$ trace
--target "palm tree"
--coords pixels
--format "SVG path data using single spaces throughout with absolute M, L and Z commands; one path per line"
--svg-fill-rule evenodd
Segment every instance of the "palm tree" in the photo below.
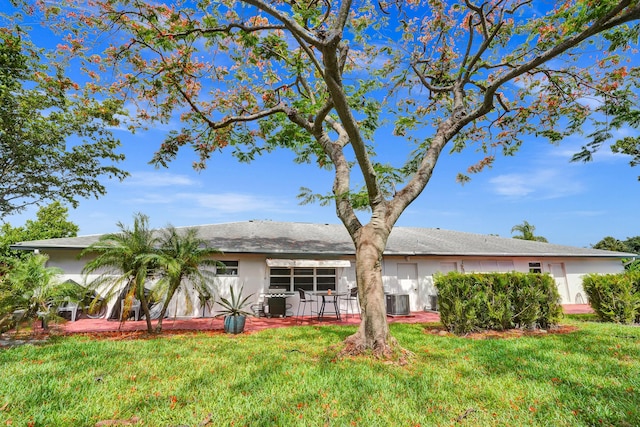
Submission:
M 523 223 L 512 227 L 511 232 L 520 232 L 521 234 L 512 237 L 516 239 L 535 241 L 542 242 L 548 242 L 548 240 L 541 236 L 534 236 L 535 227 L 524 220 Z
M 85 249 L 80 255 L 98 255 L 88 262 L 83 269 L 84 274 L 99 272 L 100 276 L 90 284 L 94 289 L 106 286 L 105 300 L 109 300 L 116 294 L 124 293 L 124 304 L 120 321 L 124 321 L 132 306 L 134 299 L 138 299 L 147 322 L 147 329 L 149 333 L 153 332 L 149 307 L 149 301 L 145 292 L 145 284 L 147 279 L 155 274 L 155 266 L 150 255 L 158 252 L 159 240 L 155 233 L 149 227 L 149 217 L 138 212 L 134 217 L 133 229 L 130 229 L 120 222 L 117 225 L 121 232 L 102 235 L 99 240 Z
M 211 296 L 209 284 L 215 276 L 213 269 L 205 269 L 221 264 L 212 259 L 213 255 L 219 253 L 218 249 L 207 247 L 207 242 L 198 237 L 197 229 L 187 229 L 181 233 L 170 225 L 165 231 L 162 238 L 159 253 L 150 256 L 148 260 L 158 266 L 162 278 L 156 286 L 155 293 L 163 296 L 163 303 L 159 320 L 156 327 L 156 332 L 160 332 L 162 328 L 162 322 L 171 299 L 185 282 L 189 283 L 203 296 Z M 189 291 L 185 293 L 187 307 L 192 307 Z
M 595 248 L 593 249 L 598 249 L 611 251 L 624 252 L 631 252 L 630 248 L 628 247 L 626 243 L 615 238 L 611 236 L 607 236 L 591 247 Z
M 19 321 L 26 318 L 36 319 L 40 316 L 49 316 L 51 312 L 55 313 L 55 309 L 64 301 L 65 297 L 79 298 L 79 289 L 68 282 L 60 283 L 59 276 L 64 272 L 60 269 L 55 267 L 46 267 L 47 255 L 31 255 L 25 259 L 16 261 L 13 267 L 3 279 L 5 292 L 0 292 L 0 314 L 11 315 L 16 311 L 22 312 Z

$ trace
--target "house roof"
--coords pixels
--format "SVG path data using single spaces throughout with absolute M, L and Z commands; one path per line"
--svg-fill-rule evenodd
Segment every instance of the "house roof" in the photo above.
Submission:
M 205 225 L 184 228 L 196 228 L 199 232 L 199 236 L 224 253 L 251 253 L 272 255 L 319 256 L 334 256 L 353 255 L 355 251 L 351 238 L 342 224 L 325 224 L 260 221 L 239 222 Z M 625 258 L 634 256 L 634 254 L 558 245 L 554 244 L 431 228 L 401 227 L 394 227 L 387 244 L 385 255 L 416 256 L 422 255 L 441 256 L 488 256 L 533 257 L 578 257 Z M 83 249 L 98 240 L 101 235 L 88 235 L 76 237 L 20 242 L 10 247 L 17 250 Z

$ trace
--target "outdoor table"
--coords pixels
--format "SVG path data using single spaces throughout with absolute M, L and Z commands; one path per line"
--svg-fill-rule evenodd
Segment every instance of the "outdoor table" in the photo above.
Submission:
M 331 290 L 332 291 L 312 291 L 308 292 L 310 295 L 322 297 L 321 307 L 318 313 L 318 320 L 320 320 L 324 317 L 325 311 L 325 306 L 328 299 L 330 303 L 332 303 L 334 307 L 334 313 L 329 312 L 328 314 L 334 314 L 339 321 L 341 318 L 338 302 L 338 298 L 342 296 L 346 296 L 348 292 L 339 292 Z
M 283 318 L 287 316 L 286 312 L 287 308 L 286 299 L 289 297 L 296 295 L 296 293 L 288 291 L 269 291 L 271 292 L 259 294 L 266 300 L 266 303 L 269 307 L 269 314 L 271 317 L 278 316 Z

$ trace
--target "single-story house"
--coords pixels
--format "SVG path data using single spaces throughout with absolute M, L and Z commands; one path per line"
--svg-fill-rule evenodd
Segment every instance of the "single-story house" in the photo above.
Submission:
M 390 235 L 383 259 L 383 280 L 386 293 L 408 295 L 410 311 L 435 309 L 437 291 L 433 283 L 434 274 L 440 272 L 507 272 L 511 271 L 549 273 L 555 278 L 563 304 L 575 304 L 588 303 L 582 287 L 582 276 L 591 273 L 617 273 L 623 271 L 622 259 L 634 256 L 634 254 L 558 245 L 547 243 L 429 228 L 395 227 Z M 218 287 L 223 290 L 230 286 L 244 286 L 244 294 L 254 294 L 255 302 L 262 301 L 270 290 L 296 291 L 300 288 L 310 291 L 331 289 L 338 291 L 345 291 L 355 286 L 355 253 L 353 244 L 345 228 L 340 224 L 318 224 L 263 221 L 240 222 L 195 226 L 201 238 L 222 252 L 218 259 L 227 266 L 218 272 Z M 64 272 L 64 280 L 73 280 L 84 285 L 93 278 L 80 274 L 87 260 L 78 258 L 81 251 L 99 239 L 99 235 L 77 237 L 23 242 L 13 245 L 11 249 L 39 251 L 49 256 L 49 265 L 61 268 Z M 212 314 L 216 307 L 194 307 L 190 312 L 186 308 L 183 296 L 178 295 L 169 311 L 172 316 L 199 316 Z M 299 299 L 297 295 L 288 298 L 289 310 L 295 314 Z

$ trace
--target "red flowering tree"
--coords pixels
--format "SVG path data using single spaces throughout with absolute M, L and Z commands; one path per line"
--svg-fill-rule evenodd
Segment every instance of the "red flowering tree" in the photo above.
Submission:
M 230 149 L 243 162 L 281 146 L 296 152 L 298 162 L 312 162 L 335 173 L 330 195 L 303 190 L 305 201 L 335 202 L 337 214 L 353 239 L 356 253 L 356 275 L 363 314 L 359 330 L 347 340 L 349 352 L 369 350 L 387 355 L 395 345 L 387 326 L 380 261 L 389 235 L 400 215 L 425 188 L 444 149 L 454 152 L 473 146 L 484 154 L 468 173 L 478 172 L 492 163 L 496 154 L 514 155 L 527 135 L 543 136 L 554 142 L 579 131 L 592 112 L 586 99 L 611 101 L 637 77 L 637 69 L 624 62 L 638 34 L 639 2 L 568 0 L 553 2 L 552 10 L 539 10 L 537 2 L 523 0 L 394 2 L 226 0 L 148 2 L 137 0 L 81 0 L 75 9 L 68 0 L 66 6 L 48 9 L 50 21 L 57 15 L 69 31 L 68 50 L 85 55 L 87 69 L 100 76 L 100 66 L 117 78 L 107 89 L 139 104 L 139 118 L 147 122 L 167 121 L 179 114 L 183 128 L 174 130 L 159 147 L 153 161 L 167 166 L 181 148 L 190 147 L 201 156 L 195 168 L 202 168 L 215 150 Z M 397 165 L 376 154 L 376 148 L 389 143 L 380 126 L 391 121 L 395 136 L 404 137 L 406 144 L 395 143 L 394 149 L 407 149 L 407 162 Z M 93 30 L 100 42 L 111 41 L 106 51 L 91 43 Z M 355 211 L 368 208 L 369 220 L 361 221 Z M 103 82 L 95 82 L 95 89 L 105 89 Z

